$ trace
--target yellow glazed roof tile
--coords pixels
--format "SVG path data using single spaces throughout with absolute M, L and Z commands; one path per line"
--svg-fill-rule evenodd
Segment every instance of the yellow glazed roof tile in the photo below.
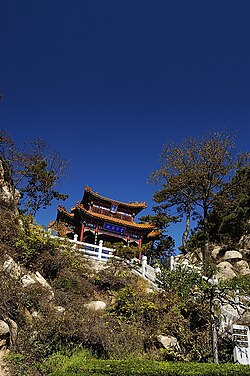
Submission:
M 97 213 L 91 212 L 90 212 L 84 208 L 85 207 L 81 204 L 79 202 L 76 206 L 71 209 L 73 211 L 78 208 L 79 209 L 87 215 L 97 219 L 100 219 L 106 221 L 111 222 L 122 225 L 127 227 L 131 227 L 139 229 L 151 230 L 151 232 L 154 228 L 154 226 L 148 223 L 140 223 L 130 222 L 116 218 Z
M 108 198 L 105 197 L 98 194 L 98 192 L 93 192 L 93 191 L 88 185 L 85 187 L 85 191 L 90 193 L 93 196 L 103 200 L 108 201 L 115 204 L 120 205 L 118 204 L 130 207 L 144 208 L 148 207 L 146 205 L 146 202 L 137 202 L 133 203 L 129 202 L 130 203 L 126 203 L 119 201 Z

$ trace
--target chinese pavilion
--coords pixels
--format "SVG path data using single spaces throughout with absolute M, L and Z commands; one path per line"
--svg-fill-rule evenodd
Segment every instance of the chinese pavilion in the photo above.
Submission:
M 87 243 L 97 244 L 101 240 L 113 243 L 116 242 L 122 242 L 125 244 L 140 246 L 154 239 L 158 233 L 152 224 L 146 223 L 136 223 L 134 220 L 135 216 L 143 209 L 147 207 L 145 202 L 125 203 L 104 197 L 92 191 L 90 187 L 86 186 L 82 200 L 73 207 L 69 213 L 61 204 L 57 210 L 57 218 L 52 227 L 62 234 L 62 230 L 67 237 L 73 238 L 74 234 L 78 234 L 78 239 Z

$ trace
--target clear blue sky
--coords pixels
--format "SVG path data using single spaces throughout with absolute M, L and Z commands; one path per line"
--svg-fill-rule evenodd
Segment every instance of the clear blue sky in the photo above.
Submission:
M 14 139 L 19 143 L 31 138 L 41 137 L 64 158 L 70 160 L 71 167 L 69 177 L 60 184 L 61 191 L 70 195 L 65 205 L 68 209 L 81 199 L 84 187 L 87 184 L 103 195 L 122 201 L 147 201 L 148 207 L 144 214 L 149 213 L 152 205 L 152 195 L 157 187 L 146 184 L 149 173 L 158 167 L 157 161 L 163 144 L 172 141 L 177 142 L 188 136 L 199 136 L 210 130 L 236 130 L 238 147 L 243 151 L 249 150 L 250 88 L 250 0 L 132 0 L 70 0 L 5 0 L 0 3 L 0 91 L 6 95 L 0 106 L 0 127 L 11 133 Z M 56 217 L 57 203 L 46 210 L 40 212 L 37 218 L 38 222 L 45 224 Z M 176 238 L 176 246 L 180 245 L 180 226 L 171 226 L 169 233 Z

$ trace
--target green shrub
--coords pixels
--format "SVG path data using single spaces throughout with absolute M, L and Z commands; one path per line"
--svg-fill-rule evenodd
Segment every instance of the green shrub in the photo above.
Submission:
M 111 361 L 97 360 L 89 358 L 86 358 L 86 354 L 81 352 L 71 357 L 67 357 L 59 355 L 50 358 L 45 364 L 48 376 L 90 375 L 101 376 L 99 375 L 122 376 L 133 376 L 137 375 L 142 376 L 193 376 L 241 376 L 250 375 L 250 368 L 247 366 L 228 364 L 219 365 L 213 364 L 173 362 L 167 362 L 147 361 L 131 358 L 130 360 L 122 361 L 115 360 Z
M 22 224 L 22 228 L 14 244 L 14 246 L 17 252 L 17 256 L 18 260 L 22 262 L 26 267 L 31 267 L 41 253 L 46 251 L 52 253 L 56 251 L 59 246 L 59 242 L 55 239 L 50 237 L 41 226 L 34 224 L 34 220 L 32 216 L 24 216 L 21 218 Z

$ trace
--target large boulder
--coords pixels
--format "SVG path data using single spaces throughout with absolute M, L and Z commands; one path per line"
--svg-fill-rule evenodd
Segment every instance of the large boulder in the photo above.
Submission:
M 222 261 L 224 262 L 220 262 L 217 266 L 218 269 L 216 275 L 217 279 L 221 279 L 223 280 L 235 278 L 236 274 L 233 269 L 233 266 L 227 261 Z
M 0 205 L 3 206 L 11 208 L 14 212 L 17 212 L 17 205 L 20 198 L 20 193 L 14 187 L 13 182 L 11 176 L 10 170 L 8 167 L 7 162 L 3 162 L 0 158 Z
M 33 277 L 32 279 L 32 276 L 28 274 L 26 274 L 21 277 L 21 282 L 23 287 L 27 287 L 32 285 L 36 283 L 34 279 Z
M 226 251 L 223 257 L 223 260 L 227 261 L 228 260 L 234 260 L 238 259 L 238 260 L 242 259 L 242 254 L 239 252 L 235 250 L 229 250 L 231 251 Z
M 51 289 L 51 286 L 50 285 L 42 275 L 37 271 L 36 270 L 34 277 L 38 283 L 44 287 L 44 288 Z
M 48 297 L 50 301 L 51 300 L 54 298 L 54 291 L 53 291 L 51 286 L 50 285 L 42 275 L 37 271 L 36 271 L 35 275 L 33 277 L 40 285 L 46 289 L 47 289 L 48 293 Z
M 230 326 L 238 320 L 240 316 L 240 312 L 238 312 L 237 308 L 232 306 L 231 304 L 223 304 L 221 307 L 221 329 L 225 330 L 225 327 L 229 327 Z
M 7 254 L 7 258 L 4 263 L 2 267 L 2 269 L 5 273 L 9 274 L 9 276 L 15 279 L 19 279 L 21 276 L 21 268 L 13 259 L 13 258 L 8 255 Z
M 186 254 L 180 254 L 174 257 L 174 262 L 180 263 L 182 264 L 186 262 L 187 263 L 190 265 L 195 265 L 201 263 L 203 258 L 202 257 L 202 251 L 199 249 L 195 249 L 195 250 L 191 252 L 187 252 Z
M 9 328 L 10 328 L 10 341 L 12 345 L 16 342 L 18 330 L 18 327 L 15 321 L 9 318 L 7 320 Z
M 248 262 L 244 260 L 239 260 L 241 261 L 237 261 L 234 265 L 234 269 L 241 275 L 246 275 L 250 274 L 250 270 Z
M 105 310 L 107 306 L 105 302 L 101 301 L 91 301 L 91 302 L 84 305 L 87 309 L 95 311 Z
M 2 320 L 0 320 L 0 337 L 8 335 L 10 331 L 9 325 L 4 321 Z
M 223 251 L 221 246 L 214 246 L 211 253 L 212 256 L 215 260 L 218 259 Z
M 10 342 L 10 329 L 8 325 L 5 321 L 1 320 L 0 321 L 0 357 L 6 354 L 7 349 L 9 348 Z
M 23 287 L 25 288 L 36 284 L 36 283 L 40 285 L 47 290 L 48 294 L 48 300 L 52 300 L 54 297 L 54 292 L 51 286 L 50 285 L 42 275 L 37 271 L 38 272 L 26 274 L 21 277 L 21 282 Z
M 178 342 L 176 338 L 171 336 L 158 335 L 157 337 L 157 341 L 165 348 L 167 349 L 172 348 L 179 348 Z

